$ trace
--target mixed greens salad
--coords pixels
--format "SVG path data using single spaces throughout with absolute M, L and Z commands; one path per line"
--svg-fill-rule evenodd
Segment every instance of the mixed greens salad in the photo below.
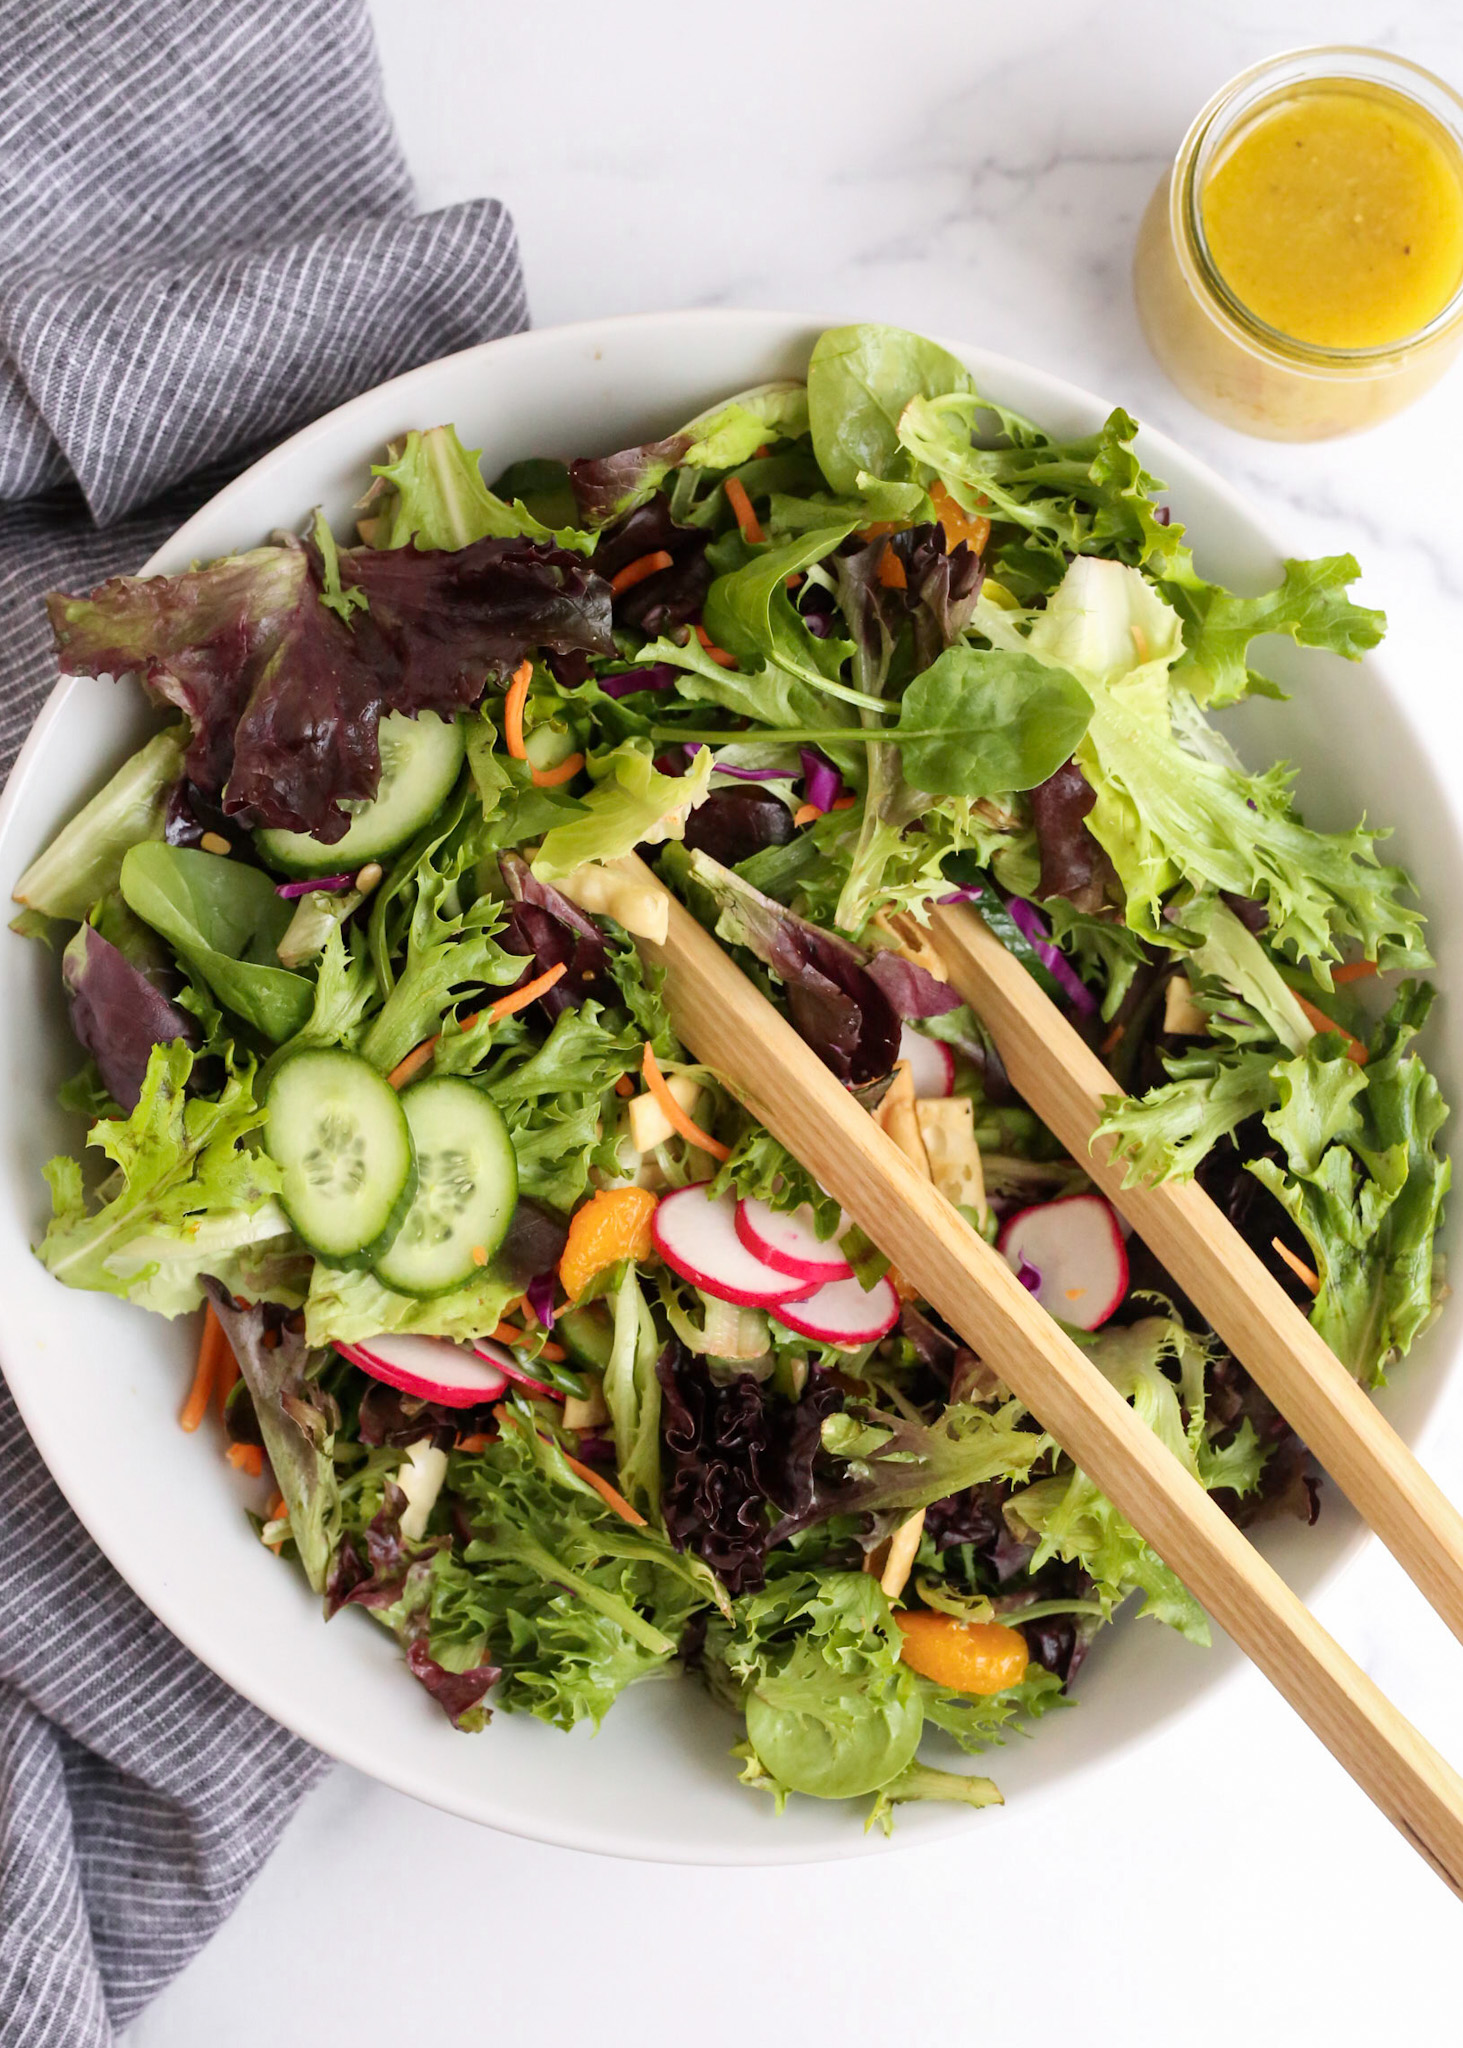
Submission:
M 353 537 L 312 528 L 175 577 L 123 578 L 49 604 L 65 671 L 136 678 L 171 716 L 21 878 L 17 928 L 56 945 L 82 1063 L 63 1100 L 90 1120 L 83 1157 L 54 1159 L 42 1260 L 57 1278 L 175 1317 L 208 1306 L 188 1425 L 218 1404 L 231 1461 L 260 1478 L 258 1532 L 336 1611 L 356 1605 L 395 1633 L 410 1671 L 464 1730 L 500 1709 L 595 1724 L 634 1680 L 684 1665 L 735 1715 L 743 1781 L 767 1794 L 868 1798 L 883 1825 L 902 1800 L 997 1801 L 990 1779 L 947 1767 L 1060 1704 L 1097 1634 L 1125 1603 L 1203 1643 L 1206 1618 L 1168 1568 L 802 1168 L 677 1041 L 641 941 L 665 935 L 665 884 L 707 925 L 915 1164 L 992 1240 L 1166 1444 L 1237 1519 L 1318 1511 L 1306 1450 L 1011 1087 L 979 1019 L 959 1002 L 928 929 L 931 903 L 969 899 L 1105 1056 L 1120 1086 L 1107 1117 L 1136 1178 L 1197 1174 L 1362 1382 L 1376 1384 L 1437 1310 L 1445 1105 L 1413 1045 L 1430 1003 L 1420 916 L 1371 829 L 1317 833 L 1295 813 L 1285 766 L 1246 771 L 1211 715 L 1273 684 L 1249 660 L 1265 634 L 1354 658 L 1380 638 L 1381 617 L 1350 602 L 1351 559 L 1288 563 L 1276 589 L 1241 598 L 1204 579 L 1117 411 L 1095 435 L 1059 442 L 981 393 L 949 353 L 904 331 L 860 325 L 822 335 L 805 379 L 745 391 L 657 442 L 566 465 L 529 456 L 489 485 L 451 426 L 411 433 L 375 468 Z

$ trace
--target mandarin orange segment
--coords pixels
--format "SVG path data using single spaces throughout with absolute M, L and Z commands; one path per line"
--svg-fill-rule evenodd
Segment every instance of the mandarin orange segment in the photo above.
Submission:
M 942 483 L 936 482 L 929 495 L 937 517 L 944 530 L 947 552 L 951 551 L 964 540 L 974 554 L 981 554 L 989 538 L 991 521 L 987 517 L 970 515 L 958 504 Z
M 901 1660 L 914 1671 L 953 1691 L 984 1695 L 996 1694 L 1022 1683 L 1030 1655 L 1025 1639 L 1017 1630 L 998 1623 L 963 1623 L 950 1616 L 923 1610 L 896 1613 L 895 1620 L 902 1636 Z
M 574 1214 L 559 1265 L 559 1277 L 570 1300 L 577 1299 L 593 1275 L 623 1259 L 641 1260 L 649 1256 L 653 1248 L 651 1221 L 658 1199 L 652 1191 L 637 1186 L 600 1191 Z
M 877 580 L 880 586 L 887 589 L 903 590 L 907 588 L 907 574 L 903 563 L 892 546 L 886 544 L 878 563 Z

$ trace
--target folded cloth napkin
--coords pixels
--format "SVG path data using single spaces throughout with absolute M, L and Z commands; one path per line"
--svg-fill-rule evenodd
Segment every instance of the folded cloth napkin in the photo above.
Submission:
M 386 112 L 363 0 L 7 0 L 0 6 L 0 624 L 0 774 L 5 772 L 56 675 L 40 595 L 134 568 L 254 450 L 348 396 L 412 365 L 528 324 L 512 223 L 498 203 L 481 200 L 414 217 L 410 182 Z M 51 1480 L 0 1383 L 0 2040 L 9 2048 L 104 2048 L 207 1939 L 246 1888 L 325 1760 L 242 1700 L 189 1655 L 141 1605 L 92 1545 Z

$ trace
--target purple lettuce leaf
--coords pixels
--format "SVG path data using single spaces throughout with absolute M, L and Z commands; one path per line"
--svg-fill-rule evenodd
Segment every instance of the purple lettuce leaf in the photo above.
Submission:
M 114 1101 L 129 1115 L 138 1105 L 152 1047 L 182 1038 L 196 1044 L 194 1020 L 170 1001 L 141 968 L 89 924 L 83 924 L 68 944 L 61 962 L 73 1034 L 95 1061 L 104 1085 Z
M 1085 820 L 1095 804 L 1096 794 L 1075 761 L 1069 760 L 1044 782 L 1031 789 L 1030 798 L 1041 863 L 1038 893 L 1043 899 L 1060 896 L 1087 913 L 1100 909 L 1107 899 L 1109 883 L 1116 878 L 1105 850 L 1086 828 Z
M 501 679 L 536 647 L 612 654 L 609 587 L 575 554 L 521 540 L 486 539 L 458 550 L 349 550 L 338 561 L 342 588 L 364 591 L 368 601 L 347 623 L 323 602 L 323 566 L 313 547 L 265 547 L 177 577 L 113 578 L 86 598 L 54 594 L 46 600 L 63 671 L 93 675 L 139 672 L 150 694 L 185 711 L 193 728 L 186 773 L 201 798 L 217 800 L 238 824 L 312 832 L 327 845 L 342 837 L 350 821 L 343 804 L 373 798 L 379 781 L 378 723 L 385 711 L 451 713 L 477 701 L 491 675 Z M 190 825 L 181 810 L 174 827 L 186 844 Z
M 701 852 L 691 854 L 691 872 L 712 894 L 722 911 L 717 932 L 731 942 L 744 944 L 784 983 L 790 1019 L 799 1033 L 836 1076 L 857 1087 L 890 1074 L 898 1055 L 901 1022 L 892 1001 L 867 969 L 865 950 L 801 918 Z
M 702 852 L 729 869 L 765 848 L 787 844 L 796 834 L 793 815 L 784 801 L 759 788 L 735 789 L 713 788 L 703 802 L 691 811 L 685 820 L 684 843 L 689 850 Z
M 613 1000 L 615 989 L 608 972 L 608 949 L 604 934 L 590 917 L 552 885 L 535 879 L 527 864 L 515 853 L 500 855 L 500 869 L 513 901 L 507 907 L 500 942 L 506 951 L 530 956 L 531 964 L 521 979 L 528 980 L 562 963 L 567 972 L 538 1001 L 550 1022 L 591 995 L 602 1002 Z
M 432 1657 L 423 1637 L 414 1637 L 406 1646 L 406 1662 L 411 1673 L 437 1702 L 454 1726 L 465 1732 L 476 1732 L 485 1722 L 487 1715 L 481 1704 L 485 1695 L 501 1676 L 501 1669 L 486 1661 L 462 1673 L 449 1671 Z
M 569 464 L 569 476 L 580 516 L 585 526 L 599 529 L 611 524 L 649 497 L 692 445 L 695 436 L 684 430 L 661 440 L 625 449 L 601 458 L 575 460 Z
M 383 1504 L 366 1528 L 359 1544 L 352 1533 L 343 1537 L 336 1551 L 326 1588 L 327 1617 L 332 1617 L 346 1604 L 374 1608 L 393 1606 L 403 1593 L 412 1558 L 401 1535 L 400 1520 L 406 1506 L 406 1495 L 390 1480 L 384 1488 Z
M 815 1367 L 800 1402 L 792 1404 L 764 1391 L 753 1375 L 739 1374 L 722 1387 L 712 1381 L 706 1362 L 673 1340 L 660 1355 L 656 1368 L 662 1391 L 662 1437 L 667 1460 L 660 1504 L 667 1534 L 676 1548 L 702 1557 L 733 1594 L 757 1589 L 765 1578 L 765 1558 L 773 1536 L 773 1509 L 785 1517 L 806 1515 L 814 1499 L 813 1463 L 819 1452 L 822 1420 L 841 1404 L 842 1396 L 830 1377 Z
M 495 1270 L 500 1271 L 508 1286 L 524 1291 L 537 1276 L 555 1272 L 568 1237 L 568 1220 L 547 1205 L 527 1196 L 520 1196 L 506 1235 L 495 1256 Z
M 868 961 L 868 972 L 901 1018 L 921 1018 L 945 1014 L 960 1007 L 961 997 L 951 986 L 917 964 L 890 950 L 880 949 Z
M 658 491 L 648 502 L 635 508 L 602 533 L 593 558 L 594 571 L 607 580 L 644 555 L 662 551 L 671 554 L 671 564 L 614 596 L 613 612 L 615 627 L 631 629 L 653 637 L 699 617 L 713 575 L 706 557 L 709 531 L 675 524 L 665 494 Z

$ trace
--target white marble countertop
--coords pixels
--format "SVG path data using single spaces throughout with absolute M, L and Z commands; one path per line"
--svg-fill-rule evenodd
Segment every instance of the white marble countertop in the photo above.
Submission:
M 536 325 L 619 311 L 724 303 L 878 319 L 979 340 L 1110 395 L 1202 454 L 1266 509 L 1297 552 L 1353 550 L 1365 561 L 1365 597 L 1391 613 L 1394 666 L 1420 694 L 1455 690 L 1463 605 L 1456 453 L 1463 441 L 1463 370 L 1401 420 L 1356 440 L 1298 449 L 1247 441 L 1200 417 L 1164 382 L 1138 335 L 1127 276 L 1136 217 L 1195 109 L 1229 74 L 1278 49 L 1322 40 L 1378 42 L 1463 80 L 1463 16 L 1433 0 L 1229 0 L 1223 8 L 1065 0 L 1005 10 L 974 0 L 749 0 L 715 11 L 680 0 L 561 0 L 551 9 L 480 0 L 374 6 L 389 96 L 426 206 L 496 192 L 516 211 Z M 726 2048 L 752 2037 L 852 2048 L 925 2037 L 957 2042 L 1057 2033 L 1105 2048 L 1371 2042 L 1394 2032 L 1456 2034 L 1457 1906 L 1261 1680 L 1250 1675 L 1119 1767 L 1078 1786 L 1060 1816 L 884 1860 L 823 1868 L 723 1872 L 620 1864 L 522 1843 L 437 1814 L 341 1768 L 315 1793 L 230 1925 L 129 2033 L 130 2048 L 249 2048 L 282 2035 L 313 2048 L 439 2039 Z M 1376 1544 L 1318 1604 L 1322 1617 L 1443 1750 L 1463 1758 L 1459 1650 Z M 1455 1496 L 1463 1494 L 1463 1422 L 1437 1432 L 1429 1461 Z

